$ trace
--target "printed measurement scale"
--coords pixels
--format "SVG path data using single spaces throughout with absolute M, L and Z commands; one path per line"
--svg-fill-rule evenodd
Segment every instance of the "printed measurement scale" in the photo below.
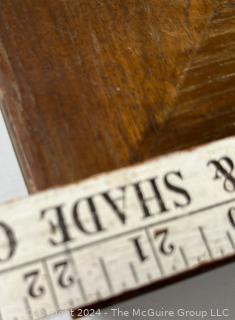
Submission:
M 93 312 L 88 308 L 83 310 L 80 308 L 152 285 L 168 278 L 193 270 L 200 269 L 207 264 L 235 255 L 235 179 L 234 175 L 235 153 L 235 138 L 228 138 L 190 151 L 180 152 L 159 158 L 142 164 L 95 177 L 80 183 L 44 192 L 27 198 L 1 205 L 0 210 L 0 320 L 27 320 L 38 319 L 60 310 L 69 310 L 80 307 L 72 316 L 88 315 L 84 312 Z

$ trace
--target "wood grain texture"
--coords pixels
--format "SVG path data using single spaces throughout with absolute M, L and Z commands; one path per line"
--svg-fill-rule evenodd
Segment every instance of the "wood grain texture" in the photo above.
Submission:
M 114 169 L 147 159 L 165 152 L 192 146 L 204 142 L 234 134 L 235 109 L 234 76 L 235 2 L 231 0 L 119 0 L 115 1 L 111 0 L 47 0 L 2 0 L 0 6 L 0 85 L 3 110 L 30 191 L 35 191 L 85 178 L 93 174 Z

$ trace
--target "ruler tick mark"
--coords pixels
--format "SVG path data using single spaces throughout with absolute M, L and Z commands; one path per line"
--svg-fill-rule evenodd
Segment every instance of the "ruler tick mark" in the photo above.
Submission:
M 77 283 L 78 281 L 78 286 L 80 290 L 81 295 L 84 302 L 87 302 L 88 300 L 85 289 L 83 285 L 83 284 L 82 280 L 78 278 Z
M 220 252 L 222 256 L 224 255 L 224 251 L 223 248 L 220 248 Z
M 101 256 L 99 259 L 99 260 L 102 270 L 108 286 L 110 293 L 113 293 L 113 288 L 111 280 L 104 260 Z
M 69 299 L 68 302 L 69 307 L 73 308 L 74 306 L 75 308 L 75 304 L 73 300 L 73 299 Z
M 179 250 L 183 260 L 186 267 L 189 267 L 189 264 L 188 259 L 186 255 L 185 250 L 181 247 L 179 247 Z
M 134 267 L 133 262 L 132 264 L 130 261 L 129 266 L 131 270 L 131 272 L 136 283 L 138 284 L 139 283 L 139 279 L 135 266 Z
M 150 281 L 152 281 L 152 275 L 149 273 L 147 273 L 147 279 Z
M 45 259 L 42 260 L 42 261 L 44 268 L 45 274 L 47 278 L 48 285 L 49 285 L 53 301 L 54 305 L 54 306 L 56 309 L 56 311 L 60 309 L 58 300 L 57 299 L 56 290 L 55 292 L 53 284 L 50 274 L 49 269 L 47 263 Z
M 199 226 L 198 228 L 201 235 L 201 237 L 204 243 L 210 258 L 213 259 L 213 255 L 207 239 L 204 231 L 203 227 Z
M 84 289 L 80 280 L 78 280 L 78 274 L 76 264 L 73 256 L 71 251 L 67 245 L 65 243 L 65 247 L 66 251 L 65 251 L 71 264 L 72 270 L 74 274 L 75 279 L 77 280 L 79 292 L 80 292 L 82 296 L 82 300 L 83 299 L 85 303 L 87 300 L 86 293 L 85 295 Z
M 158 267 L 160 272 L 161 276 L 164 276 L 164 271 L 160 260 L 154 247 L 154 245 L 152 241 L 151 237 L 149 233 L 149 230 L 147 229 L 145 229 L 146 234 L 150 245 L 152 250 L 152 252 Z
M 30 320 L 33 320 L 33 313 L 28 299 L 26 298 L 28 297 L 24 297 L 23 299 L 26 311 L 26 312 L 28 315 Z
M 233 239 L 229 231 L 226 232 L 226 233 L 228 240 L 230 243 L 233 250 L 235 250 L 235 244 Z
M 177 270 L 177 266 L 175 264 L 172 266 L 172 269 L 175 273 Z

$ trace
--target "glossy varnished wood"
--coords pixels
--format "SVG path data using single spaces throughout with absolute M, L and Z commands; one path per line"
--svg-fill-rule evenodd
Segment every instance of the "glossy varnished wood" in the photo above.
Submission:
M 0 80 L 2 107 L 29 189 L 35 191 L 85 178 L 97 173 L 110 170 L 141 161 L 166 152 L 187 147 L 226 136 L 234 134 L 235 108 L 234 78 L 235 74 L 234 50 L 235 46 L 235 3 L 231 0 L 171 0 L 75 0 L 3 0 L 0 4 Z

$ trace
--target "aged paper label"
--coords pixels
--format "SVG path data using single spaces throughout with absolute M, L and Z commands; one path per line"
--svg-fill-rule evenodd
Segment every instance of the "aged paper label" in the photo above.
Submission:
M 116 296 L 128 291 L 143 287 L 188 270 L 199 268 L 203 264 L 234 255 L 235 249 L 235 138 L 232 137 L 193 149 L 164 156 L 139 165 L 100 175 L 79 183 L 47 191 L 0 206 L 0 319 L 4 320 L 23 319 L 28 320 L 37 319 L 59 310 L 80 307 Z

